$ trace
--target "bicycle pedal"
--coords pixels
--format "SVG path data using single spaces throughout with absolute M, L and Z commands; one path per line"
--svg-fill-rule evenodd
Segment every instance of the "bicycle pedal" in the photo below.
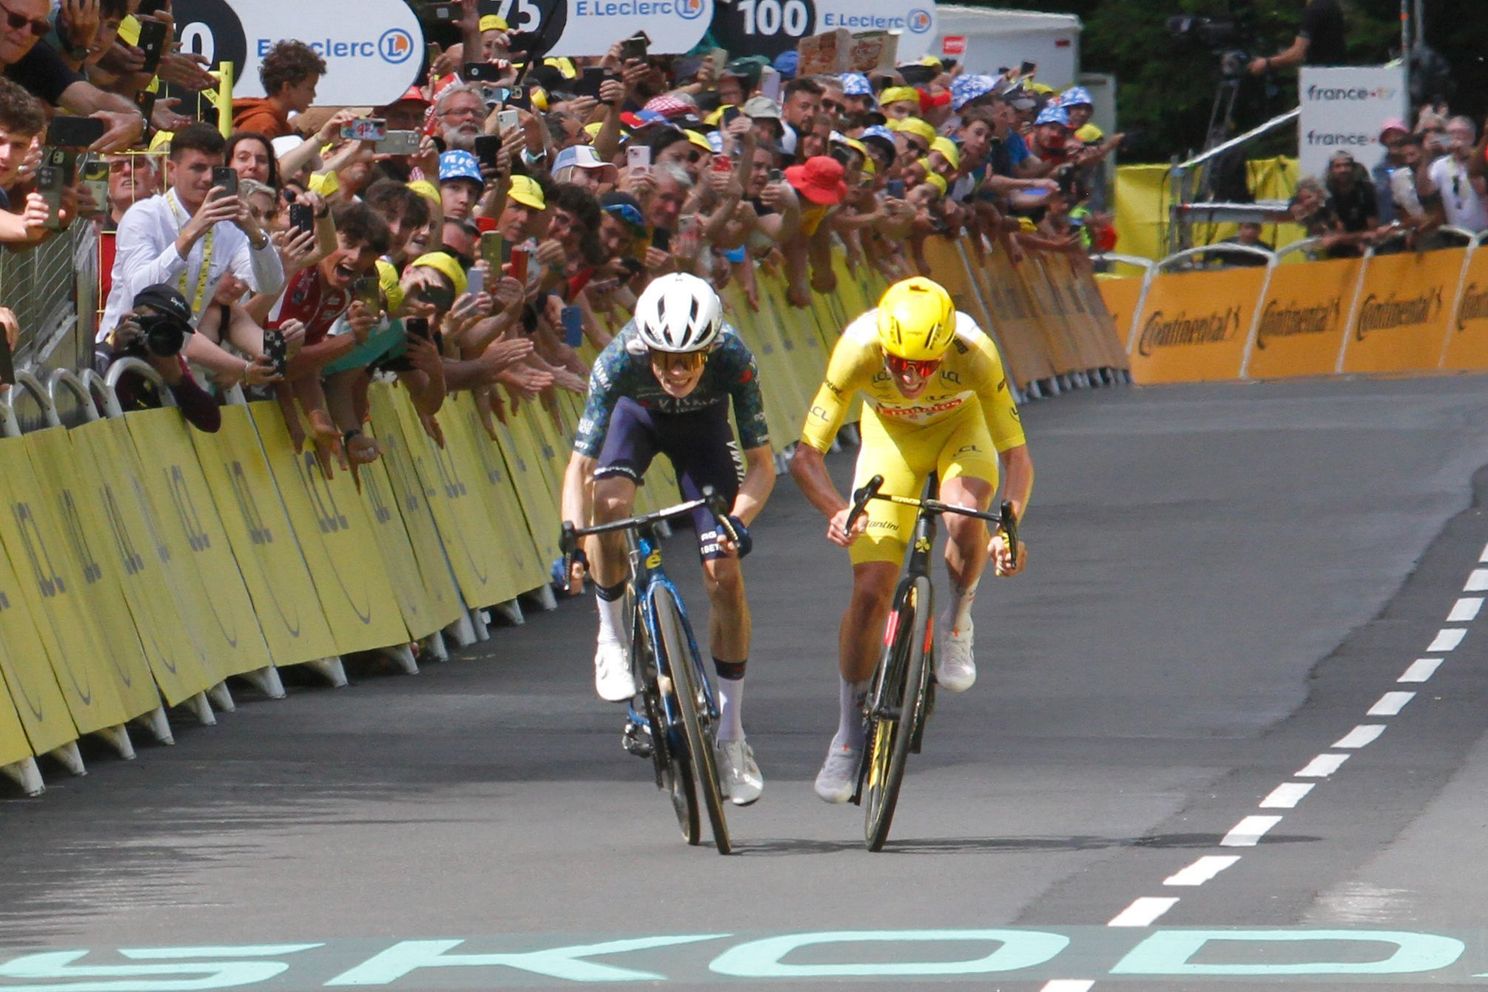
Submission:
M 654 747 L 651 737 L 649 726 L 639 724 L 633 721 L 627 721 L 622 734 L 622 745 L 627 752 L 638 757 L 647 758 L 651 757 Z

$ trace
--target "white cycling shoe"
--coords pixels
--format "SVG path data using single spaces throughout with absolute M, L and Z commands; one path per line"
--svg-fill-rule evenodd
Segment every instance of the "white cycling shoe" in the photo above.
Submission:
M 624 702 L 632 699 L 639 690 L 633 673 L 628 651 L 622 642 L 601 637 L 597 643 L 594 661 L 595 667 L 595 688 L 601 698 L 610 702 Z
M 968 617 L 962 629 L 953 632 L 947 625 L 941 625 L 939 642 L 936 654 L 935 676 L 939 685 L 951 692 L 962 692 L 970 688 L 976 680 L 976 668 L 973 656 L 973 623 Z
M 828 803 L 841 804 L 849 801 L 855 789 L 863 749 L 840 746 L 834 743 L 830 745 L 826 758 L 814 782 L 814 790 L 819 797 Z
M 717 742 L 715 753 L 718 773 L 722 790 L 735 806 L 747 806 L 758 800 L 763 790 L 763 777 L 757 764 L 751 746 L 743 739 Z

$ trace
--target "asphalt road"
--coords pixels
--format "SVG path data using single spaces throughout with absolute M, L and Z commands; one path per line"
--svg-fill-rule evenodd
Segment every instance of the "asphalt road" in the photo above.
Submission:
M 51 774 L 42 799 L 0 798 L 0 991 L 381 988 L 424 990 L 623 984 L 670 989 L 958 988 L 1032 990 L 1472 986 L 1488 968 L 1483 889 L 1488 880 L 1488 749 L 1483 740 L 1488 644 L 1475 613 L 1485 592 L 1486 380 L 1462 377 L 1101 390 L 1037 402 L 1024 410 L 1039 481 L 1025 528 L 1031 568 L 1016 581 L 986 581 L 975 609 L 980 680 L 965 696 L 942 695 L 922 754 L 912 761 L 888 851 L 864 852 L 860 810 L 821 804 L 809 787 L 835 723 L 834 633 L 849 581 L 845 556 L 825 544 L 822 521 L 784 478 L 758 527 L 748 573 L 757 628 L 744 719 L 767 779 L 764 799 L 729 816 L 738 856 L 684 846 L 647 766 L 619 748 L 623 711 L 592 696 L 592 605 L 571 601 L 413 678 L 368 670 L 346 690 L 294 687 L 286 701 L 241 700 L 213 729 L 178 720 L 176 747 L 143 746 L 133 763 L 90 749 L 86 779 Z M 686 534 L 669 544 L 669 568 L 703 610 Z M 829 462 L 845 483 L 851 455 Z

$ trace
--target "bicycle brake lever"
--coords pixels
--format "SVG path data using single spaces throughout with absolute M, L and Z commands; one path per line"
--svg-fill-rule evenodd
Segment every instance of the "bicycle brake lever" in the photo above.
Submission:
M 1011 566 L 1016 569 L 1018 562 L 1018 523 L 1010 501 L 1002 501 L 1000 511 L 999 529 L 1004 535 L 1008 546 Z
M 846 530 L 850 532 L 857 519 L 862 515 L 869 501 L 878 494 L 884 482 L 883 475 L 874 475 L 865 485 L 854 491 L 851 511 L 846 523 Z
M 704 501 L 707 508 L 715 517 L 725 518 L 729 508 L 729 504 L 726 498 L 711 486 L 704 486 L 701 490 L 701 497 Z
M 577 548 L 577 538 L 576 529 L 572 522 L 564 521 L 561 526 L 559 546 L 559 550 L 566 556 L 571 554 Z

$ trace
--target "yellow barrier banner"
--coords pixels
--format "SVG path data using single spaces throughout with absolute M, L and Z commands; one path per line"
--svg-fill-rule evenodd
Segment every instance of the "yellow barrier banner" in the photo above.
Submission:
M 518 499 L 530 537 L 542 561 L 550 562 L 558 556 L 558 509 L 548 494 L 525 418 L 509 413 L 506 422 L 496 422 L 497 443 Z
M 432 513 L 424 494 L 424 485 L 418 477 L 393 408 L 394 394 L 386 384 L 374 384 L 370 394 L 375 435 L 384 453 L 378 461 L 385 473 L 394 505 L 399 513 L 415 563 L 415 570 L 395 576 L 396 584 L 418 583 L 428 599 L 430 616 L 441 629 L 457 621 L 464 610 L 459 591 Z
M 1124 369 L 1128 367 L 1128 359 L 1117 332 L 1114 319 L 1106 308 L 1095 279 L 1094 268 L 1086 256 L 1062 253 L 1055 260 L 1053 275 L 1055 294 L 1064 301 L 1067 318 L 1075 329 L 1085 369 L 1109 368 Z
M 231 405 L 221 408 L 222 426 L 215 434 L 191 433 L 201 468 L 256 611 L 257 619 L 276 665 L 282 667 L 337 655 L 336 643 L 313 581 L 266 459 L 251 414 L 246 406 Z
M 31 614 L 45 649 L 45 654 L 78 732 L 87 733 L 122 724 L 144 711 L 129 712 L 121 696 L 98 631 L 88 617 L 88 606 L 81 593 L 83 578 L 70 561 L 64 532 L 53 516 L 45 491 L 31 468 L 24 439 L 8 438 L 0 440 L 0 496 L 6 511 L 0 514 L 0 540 L 20 576 L 21 609 Z
M 1138 324 L 1136 346 L 1132 359 L 1132 376 L 1138 384 L 1236 379 L 1240 374 L 1250 326 L 1265 275 L 1264 268 L 1236 268 L 1212 272 L 1162 273 L 1155 276 Z
M 300 545 L 340 655 L 408 643 L 410 639 L 363 503 L 348 472 L 337 469 L 332 479 L 326 480 L 310 446 L 296 456 L 278 403 L 263 400 L 250 407 L 265 453 Z
M 1441 345 L 1450 319 L 1465 258 L 1465 249 L 1455 249 L 1377 256 L 1367 261 L 1364 287 L 1344 349 L 1340 372 L 1353 373 L 1418 371 L 1437 368 L 1441 357 Z
M 786 359 L 772 308 L 763 299 L 760 313 L 749 309 L 742 290 L 732 283 L 721 294 L 727 307 L 732 311 L 731 321 L 753 353 L 759 368 L 766 419 L 770 430 L 772 449 L 778 453 L 797 438 L 802 407 L 796 406 L 799 386 L 790 364 Z
M 487 433 L 473 398 L 468 392 L 448 398 L 440 415 L 448 445 L 455 456 L 467 469 L 463 474 L 469 488 L 484 505 L 489 520 L 508 523 L 492 550 L 495 561 L 505 558 L 505 570 L 517 590 L 526 591 L 539 588 L 549 580 L 546 567 L 541 559 L 529 528 L 524 525 L 524 514 L 498 444 Z
M 125 417 L 156 519 L 174 554 L 189 559 L 198 576 L 184 591 L 189 598 L 183 605 L 183 612 L 190 610 L 209 644 L 207 653 L 220 679 L 271 666 L 272 660 L 247 591 L 186 432 L 191 430 L 176 409 L 134 411 Z
M 1362 259 L 1339 259 L 1276 267 L 1264 299 L 1247 371 L 1252 378 L 1274 378 L 1331 374 L 1335 368 L 1359 282 Z
M 113 561 L 107 551 L 111 543 L 104 508 L 97 502 L 94 490 L 81 470 L 68 431 L 60 426 L 29 433 L 24 438 L 33 471 L 42 488 L 33 491 L 46 494 L 51 501 L 52 518 L 67 540 L 60 554 L 81 581 L 75 588 L 83 614 L 67 619 L 68 625 L 88 628 L 82 636 L 93 637 L 101 674 L 112 681 L 127 714 L 132 717 L 158 708 L 160 699 Z M 63 645 L 86 643 L 59 636 Z M 53 597 L 53 605 L 61 607 L 67 600 Z
M 20 705 L 13 700 L 8 686 L 0 678 L 0 765 L 7 765 L 30 757 L 36 753 L 28 739 L 19 715 Z
M 118 418 L 81 425 L 70 432 L 83 472 L 90 480 L 112 537 L 102 554 L 111 555 L 128 605 L 157 686 L 169 705 L 175 706 L 221 681 L 207 658 L 206 644 L 193 633 L 200 623 L 185 615 L 182 605 L 189 602 L 181 587 L 200 582 L 195 568 L 188 560 L 172 558 L 170 549 L 156 537 L 152 511 L 138 481 L 141 474 L 125 423 Z
M 76 740 L 79 735 L 56 677 L 48 661 L 47 649 L 9 556 L 0 547 L 0 670 L 30 751 L 40 755 Z M 0 718 L 0 746 L 9 761 L 24 757 L 19 743 L 14 740 L 8 719 Z
M 1451 322 L 1443 345 L 1441 367 L 1449 369 L 1477 371 L 1488 370 L 1488 252 L 1479 247 L 1469 255 L 1461 290 L 1456 299 Z
M 1130 353 L 1132 328 L 1145 277 L 1137 276 L 1120 278 L 1097 278 L 1096 285 L 1105 307 L 1113 322 L 1116 337 L 1123 355 L 1123 369 L 1127 365 L 1125 356 Z
M 488 516 L 464 479 L 468 466 L 462 466 L 428 436 L 411 405 L 385 393 L 374 400 L 373 416 L 381 437 L 391 430 L 400 431 L 402 448 L 420 481 L 465 604 L 478 608 L 509 600 L 520 593 L 497 552 L 500 540 L 496 521 Z
M 435 602 L 420 579 L 417 561 L 401 516 L 383 457 L 361 467 L 360 477 L 368 518 L 405 626 L 411 636 L 419 640 L 454 622 L 447 607 L 436 611 Z
M 989 252 L 980 264 L 971 266 L 971 273 L 981 286 L 992 323 L 991 331 L 995 336 L 1007 370 L 1020 389 L 1026 389 L 1030 382 L 1051 377 L 1055 372 L 1051 357 L 1043 342 L 1043 330 L 1040 324 L 1036 304 L 1011 260 L 1002 252 Z

